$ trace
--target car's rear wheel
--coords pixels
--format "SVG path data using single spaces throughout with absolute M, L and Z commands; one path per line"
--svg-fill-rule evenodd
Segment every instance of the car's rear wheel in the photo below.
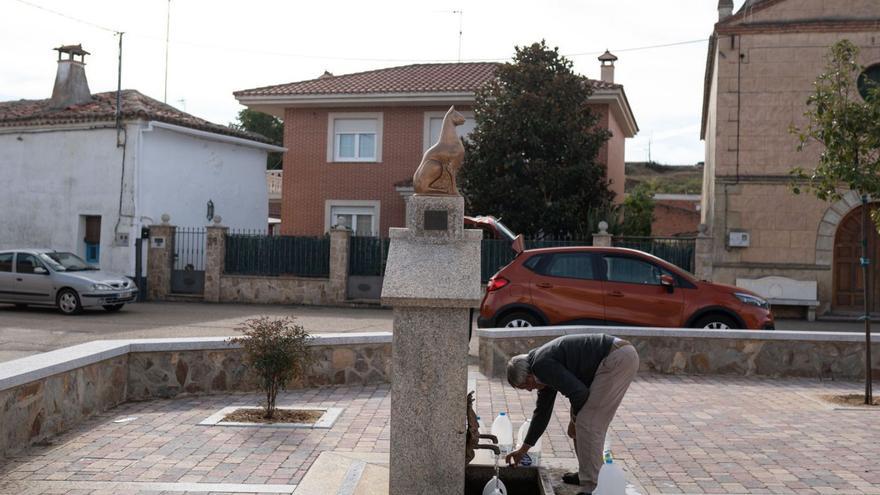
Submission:
M 524 312 L 515 312 L 505 315 L 499 322 L 499 327 L 514 328 L 520 328 L 536 326 L 540 324 L 537 318 L 532 314 Z
M 701 317 L 694 325 L 695 328 L 701 328 L 715 330 L 723 330 L 739 328 L 739 325 L 730 317 L 726 315 L 715 313 L 717 314 L 711 314 Z
M 79 313 L 82 311 L 82 307 L 79 296 L 74 290 L 68 288 L 60 290 L 57 296 L 56 301 L 58 307 L 61 312 L 67 315 L 74 315 Z
M 108 312 L 116 312 L 120 310 L 124 305 L 125 304 L 115 304 L 111 305 L 104 305 L 103 308 Z

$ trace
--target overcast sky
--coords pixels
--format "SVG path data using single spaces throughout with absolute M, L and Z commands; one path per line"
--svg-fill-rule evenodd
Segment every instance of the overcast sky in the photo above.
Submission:
M 430 2 L 373 0 L 369 2 L 344 0 L 309 2 L 282 0 L 250 0 L 244 3 L 219 0 L 171 0 L 167 101 L 178 108 L 211 121 L 227 125 L 241 108 L 231 94 L 235 90 L 315 78 L 325 70 L 339 74 L 419 62 L 456 61 L 459 55 L 459 21 L 462 27 L 461 60 L 510 60 L 514 47 L 543 39 L 572 60 L 576 71 L 591 78 L 599 78 L 598 56 L 607 48 L 617 55 L 616 82 L 623 84 L 641 132 L 626 144 L 627 161 L 647 160 L 650 141 L 651 159 L 666 164 L 692 164 L 703 160 L 703 144 L 699 138 L 706 41 L 717 18 L 717 0 L 528 0 L 434 0 Z M 80 44 L 92 54 L 85 59 L 92 93 L 116 90 L 118 39 L 112 31 L 123 31 L 122 88 L 137 90 L 159 100 L 164 100 L 166 16 L 169 0 L 0 0 L 0 101 L 49 98 L 54 80 L 57 54 L 50 49 L 65 44 Z M 629 50 L 633 48 L 699 40 L 699 42 L 651 49 Z M 734 0 L 737 9 L 745 0 Z

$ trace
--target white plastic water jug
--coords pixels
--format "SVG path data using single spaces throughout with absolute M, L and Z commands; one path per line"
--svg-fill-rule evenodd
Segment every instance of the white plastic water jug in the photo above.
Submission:
M 613 458 L 610 439 L 606 434 L 605 444 L 603 454 L 604 463 L 600 469 L 596 488 L 593 492 L 594 495 L 625 495 L 626 491 L 626 481 L 625 474 L 619 465 L 613 462 Z
M 482 495 L 507 495 L 507 491 L 505 486 L 503 482 L 494 475 L 485 486 L 483 490 Z
M 529 450 L 527 454 L 528 458 L 521 461 L 521 465 L 527 466 L 530 465 L 536 466 L 540 459 L 542 447 L 542 439 L 540 436 L 537 442 Z M 531 424 L 531 419 L 527 419 L 521 426 L 518 431 L 516 446 L 516 448 L 521 447 L 524 442 Z
M 498 445 L 501 450 L 501 454 L 504 455 L 512 451 L 513 443 L 513 434 L 511 421 L 505 412 L 500 412 L 493 422 L 491 430 L 492 434 L 498 438 Z
M 477 416 L 477 420 L 478 428 L 480 434 L 487 434 L 487 430 L 483 422 L 482 421 L 480 416 Z

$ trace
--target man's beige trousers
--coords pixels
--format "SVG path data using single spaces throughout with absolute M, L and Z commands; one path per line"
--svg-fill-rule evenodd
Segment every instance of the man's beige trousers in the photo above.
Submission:
M 596 489 L 599 471 L 603 462 L 603 449 L 606 432 L 630 384 L 634 378 L 639 366 L 638 354 L 632 345 L 627 344 L 612 350 L 599 366 L 591 386 L 588 400 L 576 417 L 572 418 L 576 430 L 575 448 L 579 463 L 579 476 L 581 487 L 588 493 Z

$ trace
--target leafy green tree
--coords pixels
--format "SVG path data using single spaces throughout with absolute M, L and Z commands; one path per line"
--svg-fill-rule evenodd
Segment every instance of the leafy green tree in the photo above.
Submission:
M 283 122 L 276 117 L 262 112 L 252 110 L 247 108 L 240 111 L 237 118 L 237 122 L 228 124 L 233 129 L 253 132 L 261 135 L 267 138 L 274 144 L 280 146 L 283 144 Z M 282 153 L 278 152 L 269 152 L 267 159 L 267 169 L 282 169 Z
M 608 189 L 604 166 L 597 162 L 597 153 L 610 136 L 608 131 L 597 127 L 599 116 L 589 108 L 588 101 L 592 91 L 589 80 L 572 72 L 572 63 L 542 42 L 517 48 L 513 61 L 499 66 L 494 80 L 477 93 L 475 108 L 476 128 L 467 141 L 465 163 L 459 175 L 462 192 L 467 201 L 468 211 L 474 214 L 492 214 L 502 218 L 515 231 L 527 237 L 562 238 L 586 238 L 591 234 L 589 216 L 591 211 L 608 207 L 614 195 Z
M 867 247 L 868 221 L 867 216 L 868 202 L 871 197 L 880 199 L 880 90 L 865 74 L 858 61 L 859 48 L 847 40 L 842 40 L 831 47 L 825 71 L 815 81 L 813 94 L 808 98 L 806 116 L 810 122 L 803 128 L 791 128 L 799 138 L 798 150 L 803 151 L 814 143 L 823 146 L 817 166 L 809 171 L 797 167 L 791 171 L 794 181 L 793 191 L 797 194 L 804 190 L 825 201 L 837 201 L 848 189 L 857 192 L 862 198 L 863 209 L 862 256 L 863 280 L 870 280 Z M 869 405 L 872 400 L 871 365 L 871 345 L 869 284 L 865 284 L 864 300 L 866 347 L 866 377 L 865 400 Z M 864 95 L 859 94 L 860 85 Z
M 653 214 L 655 205 L 653 198 L 653 190 L 648 184 L 638 184 L 627 196 L 623 204 L 623 218 L 621 228 L 623 235 L 636 236 L 650 236 L 652 225 L 654 218 Z

